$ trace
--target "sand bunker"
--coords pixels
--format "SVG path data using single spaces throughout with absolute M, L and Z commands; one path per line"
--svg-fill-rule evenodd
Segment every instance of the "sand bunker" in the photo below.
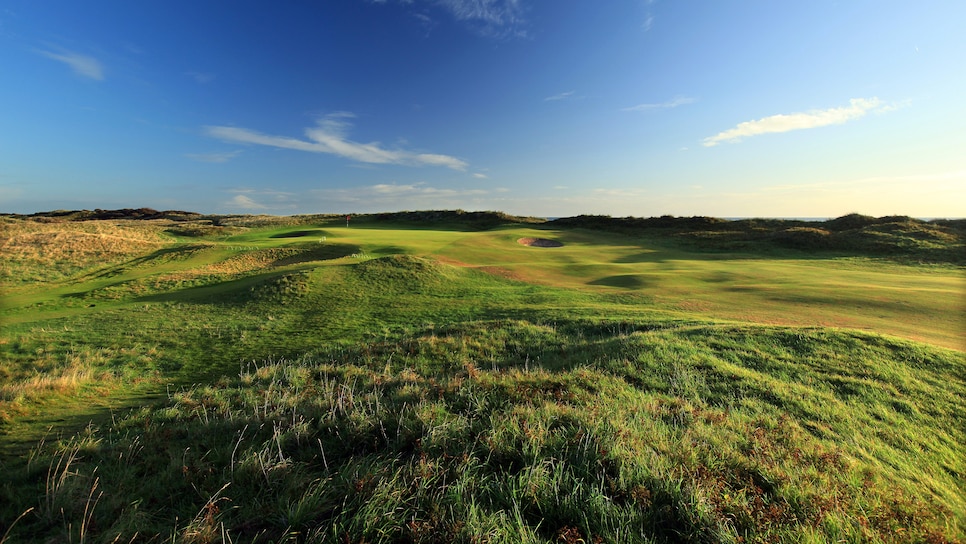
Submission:
M 562 247 L 563 243 L 553 240 L 538 238 L 531 238 L 527 237 L 518 239 L 517 242 L 523 245 L 531 247 L 541 247 L 545 248 L 554 247 Z

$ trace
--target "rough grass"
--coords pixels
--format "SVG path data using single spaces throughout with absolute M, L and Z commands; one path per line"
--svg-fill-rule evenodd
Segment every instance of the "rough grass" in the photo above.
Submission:
M 130 222 L 107 222 L 101 221 L 48 223 L 33 221 L 14 220 L 0 217 L 0 285 L 17 286 L 32 282 L 46 282 L 59 280 L 90 267 L 116 262 L 144 252 L 162 247 L 170 242 L 156 225 Z
M 86 541 L 265 542 L 586 542 L 953 541 L 964 538 L 964 461 L 962 357 L 956 353 L 862 335 L 809 330 L 670 326 L 605 322 L 539 323 L 500 321 L 425 330 L 393 340 L 316 353 L 298 360 L 251 363 L 236 377 L 174 393 L 165 406 L 141 410 L 104 429 L 91 429 L 59 445 L 52 457 L 35 458 L 30 471 L 38 481 L 58 482 L 17 530 L 50 539 L 77 539 L 86 522 Z
M 81 542 L 748 542 L 754 541 L 951 542 L 964 540 L 966 441 L 961 267 L 952 262 L 918 264 L 962 243 L 952 224 L 946 238 L 907 218 L 847 217 L 815 227 L 691 218 L 683 228 L 722 243 L 711 251 L 681 237 L 554 227 L 491 214 L 409 212 L 356 218 L 347 230 L 342 217 L 221 217 L 88 222 L 5 226 L 5 232 L 100 234 L 148 242 L 101 251 L 47 254 L 30 238 L 10 264 L 13 289 L 0 294 L 0 451 L 20 454 L 0 459 L 0 539 Z M 901 258 L 855 258 L 778 246 L 781 235 L 804 247 L 845 232 L 867 242 L 909 240 Z M 95 424 L 71 436 L 90 402 L 144 392 L 169 383 L 167 402 L 125 414 L 104 412 Z M 740 252 L 725 250 L 739 233 L 759 229 L 767 234 Z M 522 237 L 559 239 L 565 246 L 542 252 L 515 243 Z M 51 434 L 28 454 L 9 445 L 40 436 Z M 875 332 L 929 340 L 928 345 Z M 44 272 L 48 257 L 58 273 Z

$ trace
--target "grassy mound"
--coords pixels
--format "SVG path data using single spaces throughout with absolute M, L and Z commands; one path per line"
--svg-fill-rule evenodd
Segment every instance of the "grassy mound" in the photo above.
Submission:
M 250 364 L 236 377 L 172 394 L 167 405 L 141 410 L 103 429 L 92 428 L 60 444 L 53 458 L 35 458 L 21 478 L 37 482 L 38 502 L 4 496 L 8 517 L 34 506 L 12 533 L 46 540 L 222 542 L 580 542 L 953 541 L 964 538 L 966 504 L 963 361 L 960 354 L 872 336 L 816 330 L 740 328 L 616 322 L 537 323 L 500 320 L 433 329 L 353 348 L 318 352 L 298 360 Z
M 368 260 L 355 267 L 355 272 L 358 276 L 367 286 L 384 292 L 401 290 L 419 293 L 430 289 L 445 279 L 444 266 L 432 260 L 406 255 L 392 255 Z

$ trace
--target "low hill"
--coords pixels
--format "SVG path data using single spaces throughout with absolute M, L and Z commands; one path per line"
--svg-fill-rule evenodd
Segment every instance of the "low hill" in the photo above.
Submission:
M 729 220 L 707 217 L 689 217 L 615 218 L 607 216 L 580 216 L 557 219 L 552 224 L 574 228 L 599 229 L 631 235 L 647 235 L 667 237 L 704 249 L 722 251 L 752 251 L 786 249 L 815 252 L 865 255 L 913 260 L 962 264 L 966 263 L 966 219 L 925 221 L 904 216 L 870 217 L 857 214 L 852 214 L 822 222 L 775 219 L 759 219 Z
M 928 262 L 966 264 L 966 219 L 943 219 L 926 221 L 904 216 L 875 217 L 852 214 L 824 221 L 810 221 L 779 219 L 753 219 L 731 220 L 703 216 L 687 217 L 662 216 L 645 218 L 631 217 L 618 218 L 601 215 L 583 215 L 547 221 L 541 218 L 516 216 L 494 211 L 432 210 L 391 212 L 351 215 L 350 223 L 358 225 L 398 223 L 431 228 L 457 228 L 469 230 L 487 230 L 506 225 L 523 224 L 603 230 L 625 234 L 661 236 L 702 249 L 718 251 L 758 251 L 795 250 L 807 252 L 844 253 Z M 27 215 L 3 214 L 10 218 L 39 221 L 164 220 L 186 224 L 175 228 L 172 232 L 198 236 L 233 227 L 255 228 L 276 225 L 291 225 L 342 222 L 346 216 L 337 214 L 282 216 L 248 215 L 207 215 L 183 211 L 159 211 L 148 208 L 109 210 L 60 210 Z
M 160 211 L 149 208 L 139 208 L 135 209 L 125 209 L 105 210 L 101 209 L 89 210 L 56 210 L 25 215 L 21 214 L 0 214 L 14 218 L 27 218 L 40 221 L 76 221 L 99 220 L 157 220 L 161 219 L 179 221 L 187 221 L 199 219 L 203 215 L 193 212 L 172 210 Z

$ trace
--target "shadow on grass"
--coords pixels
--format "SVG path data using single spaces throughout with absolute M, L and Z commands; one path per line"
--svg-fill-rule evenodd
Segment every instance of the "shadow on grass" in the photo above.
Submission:
M 215 247 L 208 245 L 202 245 L 192 244 L 165 248 L 157 250 L 147 255 L 141 256 L 93 273 L 79 277 L 80 281 L 113 277 L 127 272 L 131 269 L 150 264 L 154 264 L 155 261 L 172 260 L 184 260 L 190 258 L 193 254 Z
M 138 297 L 136 302 L 185 302 L 223 304 L 243 304 L 264 296 L 263 289 L 289 291 L 293 286 L 289 280 L 300 272 L 285 267 L 318 261 L 333 260 L 349 256 L 359 252 L 359 247 L 351 244 L 327 244 L 321 245 L 307 244 L 304 250 L 297 254 L 281 258 L 267 265 L 265 271 L 230 280 L 223 280 L 215 284 L 185 287 L 181 289 Z
M 329 235 L 329 232 L 321 229 L 309 229 L 307 230 L 302 230 L 279 233 L 270 236 L 269 238 L 275 239 L 294 238 L 299 238 L 313 236 L 324 236 Z
M 623 275 L 615 275 L 601 278 L 588 282 L 587 285 L 604 286 L 631 289 L 639 289 L 653 284 L 654 282 L 648 280 L 640 274 L 627 274 Z

